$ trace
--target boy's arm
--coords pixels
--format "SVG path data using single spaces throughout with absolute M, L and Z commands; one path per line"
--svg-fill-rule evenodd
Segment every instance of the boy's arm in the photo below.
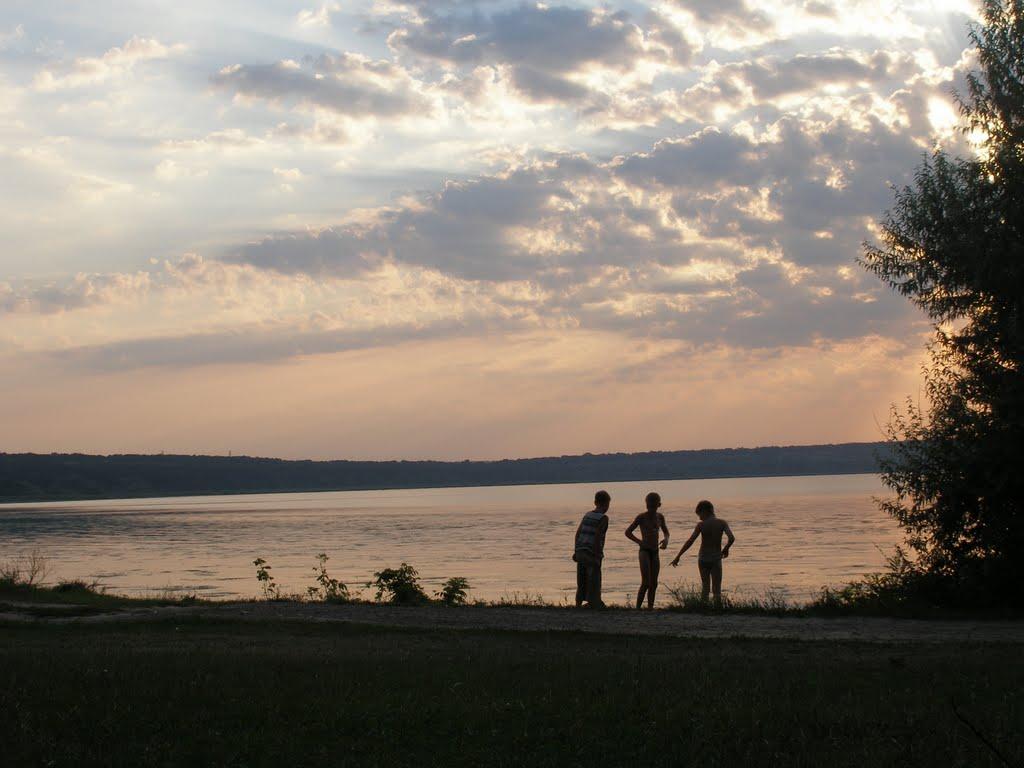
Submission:
M 689 549 L 699 536 L 701 531 L 702 523 L 698 522 L 692 534 L 679 551 L 670 565 L 677 566 L 682 555 Z
M 727 522 L 724 522 L 723 529 L 727 536 L 728 540 L 722 551 L 722 557 L 728 557 L 730 547 L 732 546 L 736 539 Z
M 605 538 L 608 527 L 608 519 L 606 514 L 598 525 L 593 544 L 594 556 L 597 557 L 602 553 Z
M 661 549 L 667 549 L 668 544 L 670 535 L 667 526 L 664 515 L 659 515 L 660 527 L 664 534 L 663 540 L 661 544 Z
M 625 532 L 626 537 L 634 542 L 639 545 L 642 545 L 642 541 L 635 536 L 632 532 L 639 526 L 639 518 L 636 518 L 628 527 Z

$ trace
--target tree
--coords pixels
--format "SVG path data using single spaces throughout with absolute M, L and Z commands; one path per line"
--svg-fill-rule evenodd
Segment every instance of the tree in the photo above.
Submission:
M 895 493 L 895 499 L 882 505 L 904 528 L 915 562 L 909 572 L 936 597 L 949 601 L 987 599 L 1024 606 L 1017 584 L 1024 567 L 1024 388 L 1024 35 L 1024 0 L 983 0 L 983 24 L 970 28 L 980 70 L 968 77 L 967 96 L 957 98 L 966 131 L 979 142 L 976 158 L 956 159 L 939 150 L 917 170 L 913 185 L 898 191 L 882 225 L 882 248 L 866 244 L 861 264 L 925 311 L 935 324 L 935 336 L 929 347 L 931 363 L 924 373 L 927 404 L 922 408 L 909 401 L 906 410 L 895 409 L 888 428 L 894 454 L 882 464 L 883 480 Z

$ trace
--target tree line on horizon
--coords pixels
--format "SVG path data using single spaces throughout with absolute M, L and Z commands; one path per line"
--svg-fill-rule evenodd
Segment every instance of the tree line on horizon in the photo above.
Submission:
M 850 444 L 601 454 L 486 461 L 319 461 L 245 457 L 161 455 L 0 454 L 0 500 L 17 501 L 229 493 L 495 485 L 685 479 L 725 477 L 839 474 L 877 472 L 879 459 L 889 454 L 885 443 L 848 443 Z

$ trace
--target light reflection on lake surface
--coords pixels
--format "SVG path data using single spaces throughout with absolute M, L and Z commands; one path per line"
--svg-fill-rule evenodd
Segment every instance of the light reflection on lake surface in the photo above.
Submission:
M 327 552 L 329 573 L 352 586 L 368 581 L 374 571 L 406 561 L 417 567 L 429 592 L 450 576 L 467 576 L 478 599 L 496 599 L 511 593 L 538 595 L 553 601 L 572 600 L 576 566 L 570 561 L 573 533 L 581 515 L 592 507 L 593 492 L 604 486 L 613 497 L 604 571 L 605 599 L 620 602 L 639 585 L 636 549 L 621 533 L 642 507 L 644 494 L 653 489 L 662 495 L 674 553 L 693 529 L 695 502 L 708 497 L 739 538 L 725 566 L 725 588 L 757 593 L 769 585 L 783 588 L 792 599 L 807 600 L 821 585 L 841 583 L 883 566 L 884 556 L 900 538 L 895 525 L 871 500 L 885 493 L 876 474 L 804 477 L 753 478 L 612 483 L 189 497 L 0 506 L 0 562 L 37 548 L 52 561 L 51 579 L 95 579 L 119 593 L 150 594 L 172 588 L 209 597 L 252 596 L 259 592 L 251 562 L 257 555 L 267 560 L 284 592 L 302 592 L 311 584 L 316 553 Z M 663 554 L 662 582 L 697 581 L 695 547 L 675 570 Z

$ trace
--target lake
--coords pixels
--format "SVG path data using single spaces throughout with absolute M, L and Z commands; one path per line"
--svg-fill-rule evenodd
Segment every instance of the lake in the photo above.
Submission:
M 593 493 L 603 486 L 612 496 L 604 572 L 605 599 L 623 603 L 639 584 L 636 547 L 622 535 L 651 489 L 660 492 L 671 537 L 669 552 L 662 559 L 662 583 L 697 582 L 696 545 L 675 570 L 667 564 L 697 523 L 693 510 L 698 499 L 709 498 L 738 538 L 725 567 L 725 591 L 754 594 L 774 586 L 796 601 L 808 600 L 821 585 L 842 583 L 883 566 L 885 556 L 901 538 L 897 527 L 871 500 L 886 493 L 877 475 L 826 476 L 623 482 L 600 485 L 581 484 L 239 495 L 0 505 L 0 562 L 37 549 L 51 561 L 50 579 L 96 580 L 113 591 L 126 594 L 194 593 L 207 598 L 248 597 L 260 593 L 251 560 L 264 557 L 284 592 L 302 592 L 312 583 L 316 554 L 326 552 L 330 575 L 359 588 L 378 570 L 408 562 L 418 569 L 427 591 L 434 591 L 447 576 L 467 576 L 472 586 L 471 598 L 496 599 L 517 594 L 573 602 L 576 566 L 571 560 L 574 531 L 582 514 L 592 508 Z

